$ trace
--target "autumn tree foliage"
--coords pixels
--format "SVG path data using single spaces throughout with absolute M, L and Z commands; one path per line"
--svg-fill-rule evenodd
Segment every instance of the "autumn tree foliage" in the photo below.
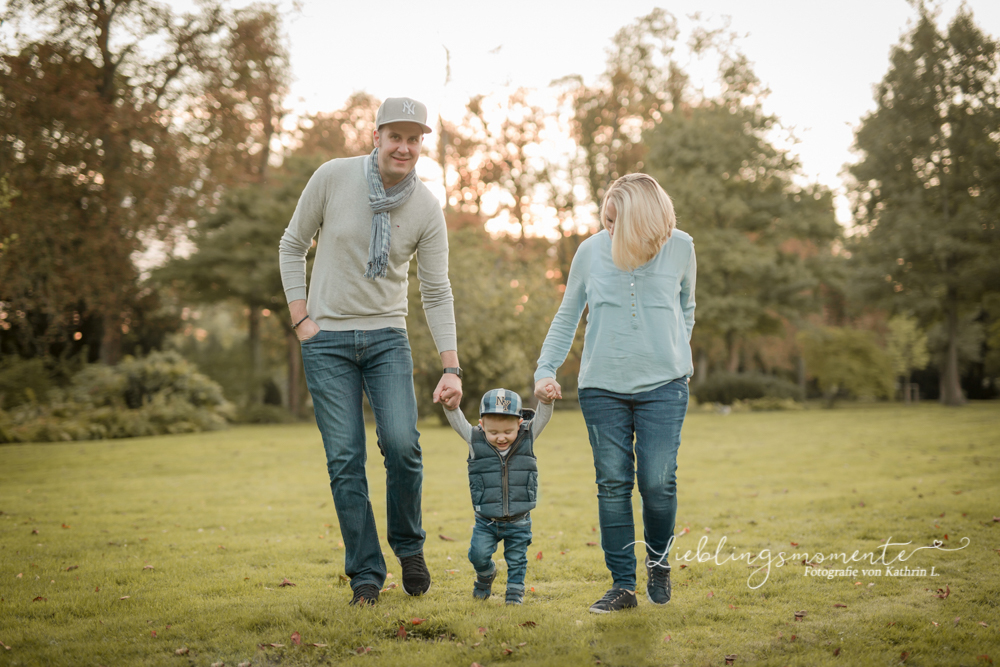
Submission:
M 275 33 L 267 25 L 274 11 L 262 5 L 229 15 L 215 2 L 202 3 L 197 12 L 176 14 L 166 6 L 137 0 L 15 0 L 7 4 L 2 20 L 17 29 L 11 47 L 0 53 L 0 170 L 11 196 L 0 226 L 0 307 L 4 314 L 0 345 L 6 351 L 30 356 L 62 352 L 70 345 L 88 345 L 110 364 L 121 356 L 123 342 L 145 310 L 140 304 L 151 292 L 139 285 L 135 256 L 154 238 L 170 242 L 195 212 L 216 202 L 223 185 L 262 172 L 266 163 L 267 131 L 283 91 L 262 92 L 272 76 L 285 77 L 284 52 L 265 48 Z M 238 155 L 257 156 L 249 167 Z

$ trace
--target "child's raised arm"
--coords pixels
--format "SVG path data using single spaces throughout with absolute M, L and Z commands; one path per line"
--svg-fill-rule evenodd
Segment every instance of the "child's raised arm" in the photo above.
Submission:
M 449 410 L 445 407 L 445 413 L 450 425 L 466 442 L 469 446 L 470 450 L 470 456 L 472 456 L 471 437 L 472 439 L 472 427 L 463 414 L 460 409 Z
M 537 438 L 545 427 L 552 415 L 553 409 L 553 402 L 546 403 L 539 401 L 535 414 L 531 422 L 532 437 Z

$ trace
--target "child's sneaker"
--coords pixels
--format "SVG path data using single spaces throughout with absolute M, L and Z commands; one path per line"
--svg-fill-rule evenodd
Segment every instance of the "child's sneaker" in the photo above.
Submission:
M 523 600 L 524 594 L 523 590 L 507 588 L 506 593 L 506 599 L 505 604 L 510 605 L 519 605 L 523 604 Z
M 474 586 L 473 595 L 475 598 L 485 600 L 489 598 L 491 594 L 491 586 L 497 574 L 497 569 L 494 562 L 493 564 L 493 571 L 490 575 L 486 576 L 477 573 L 477 578 Z

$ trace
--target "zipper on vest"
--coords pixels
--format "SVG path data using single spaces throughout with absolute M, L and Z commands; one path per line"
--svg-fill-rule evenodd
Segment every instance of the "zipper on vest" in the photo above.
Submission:
M 486 443 L 493 449 L 500 460 L 501 467 L 502 512 L 504 517 L 509 516 L 509 492 L 507 462 L 523 439 L 523 433 L 514 442 L 505 456 L 501 455 L 498 449 L 488 442 Z

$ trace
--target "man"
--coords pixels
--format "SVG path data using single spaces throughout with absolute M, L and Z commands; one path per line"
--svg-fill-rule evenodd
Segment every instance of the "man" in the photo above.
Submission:
M 452 294 L 449 280 L 447 231 L 440 204 L 414 172 L 425 133 L 430 133 L 425 105 L 408 98 L 387 98 L 377 112 L 373 152 L 367 156 L 331 160 L 317 169 L 305 188 L 279 246 L 281 274 L 293 326 L 301 342 L 305 373 L 325 448 L 331 486 L 346 552 L 345 567 L 353 592 L 352 605 L 376 604 L 387 572 L 376 529 L 365 472 L 366 457 L 362 391 L 374 410 L 379 447 L 386 466 L 388 542 L 402 566 L 402 588 L 409 595 L 421 595 L 430 588 L 430 576 L 422 554 L 425 534 L 421 526 L 422 468 L 411 352 L 406 332 L 407 276 L 410 259 L 417 256 L 422 306 L 445 370 L 432 398 L 454 410 L 462 396 Z M 318 232 L 316 255 L 306 301 L 306 254 Z

